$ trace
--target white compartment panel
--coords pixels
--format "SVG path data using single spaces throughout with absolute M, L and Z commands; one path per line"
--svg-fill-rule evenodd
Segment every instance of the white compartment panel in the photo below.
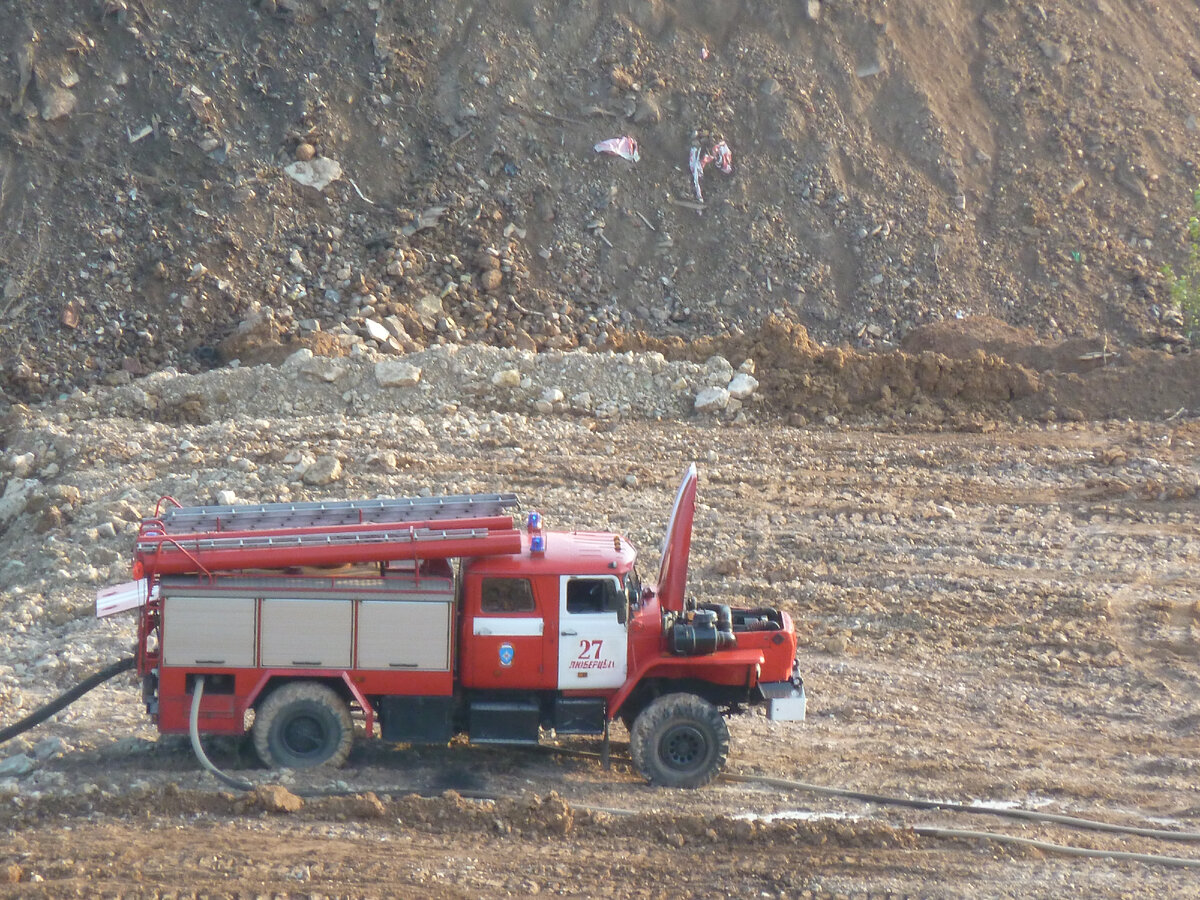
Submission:
M 262 602 L 261 625 L 261 665 L 265 667 L 348 668 L 351 664 L 351 645 L 353 602 L 347 600 L 267 599 Z
M 451 604 L 447 602 L 363 601 L 360 605 L 358 631 L 358 667 L 371 669 L 447 671 L 450 665 Z
M 174 666 L 206 665 L 215 666 L 246 667 L 254 666 L 255 636 L 255 602 L 248 598 L 167 596 L 164 601 L 163 626 L 163 657 L 165 665 Z

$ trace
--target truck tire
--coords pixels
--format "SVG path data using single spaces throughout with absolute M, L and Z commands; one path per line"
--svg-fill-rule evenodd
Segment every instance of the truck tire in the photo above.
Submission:
M 726 761 L 729 745 L 729 733 L 725 722 L 717 708 L 697 695 L 684 693 L 663 695 L 651 702 L 634 721 L 630 739 L 630 751 L 635 767 L 651 784 L 668 787 L 692 788 L 706 785 L 714 779 Z
M 353 739 L 353 725 L 348 705 L 328 686 L 310 681 L 289 682 L 270 693 L 257 709 L 252 731 L 255 751 L 265 765 L 272 768 L 307 768 L 324 765 L 339 767 L 347 760 Z

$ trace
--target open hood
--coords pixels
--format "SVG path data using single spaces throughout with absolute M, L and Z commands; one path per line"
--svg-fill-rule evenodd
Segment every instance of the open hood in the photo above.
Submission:
M 698 477 L 696 466 L 692 463 L 685 473 L 676 495 L 664 539 L 657 588 L 660 606 L 663 611 L 683 612 L 684 600 Z

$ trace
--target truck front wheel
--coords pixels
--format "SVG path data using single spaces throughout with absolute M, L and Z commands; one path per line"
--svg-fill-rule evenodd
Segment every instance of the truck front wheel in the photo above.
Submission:
M 293 682 L 281 686 L 266 697 L 257 710 L 252 730 L 255 751 L 265 765 L 276 768 L 308 768 L 322 765 L 341 766 L 349 755 L 353 738 L 353 725 L 348 705 L 328 686 L 312 682 Z
M 658 786 L 691 788 L 702 786 L 712 781 L 724 765 L 728 754 L 729 736 L 725 721 L 716 707 L 695 694 L 676 693 L 662 696 L 651 702 L 634 721 L 630 739 L 630 749 L 635 768 L 651 783 Z

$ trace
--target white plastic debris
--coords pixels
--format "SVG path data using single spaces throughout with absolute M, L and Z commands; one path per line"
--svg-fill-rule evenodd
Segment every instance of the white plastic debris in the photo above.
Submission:
M 331 159 L 321 157 L 306 161 L 295 161 L 284 168 L 284 172 L 295 181 L 301 184 L 321 191 L 331 183 L 340 179 L 344 173 L 339 163 Z
M 631 162 L 638 162 L 640 158 L 637 141 L 628 136 L 601 141 L 593 146 L 596 152 L 619 156 Z
M 699 202 L 703 202 L 703 198 L 700 183 L 703 171 L 703 166 L 701 162 L 701 150 L 697 147 L 690 148 L 689 163 L 689 170 L 691 173 L 696 197 Z
M 703 203 L 703 198 L 700 184 L 705 168 L 708 164 L 713 163 L 725 174 L 732 174 L 732 154 L 725 141 L 721 141 L 713 147 L 711 153 L 702 155 L 701 150 L 697 147 L 693 146 L 690 151 L 689 160 L 689 170 L 692 175 L 694 190 L 698 201 Z

